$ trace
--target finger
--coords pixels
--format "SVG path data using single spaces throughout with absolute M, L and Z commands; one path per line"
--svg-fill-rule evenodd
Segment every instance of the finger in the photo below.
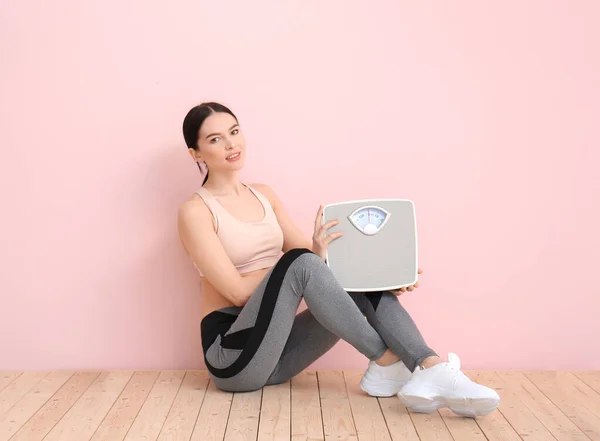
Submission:
M 323 234 L 326 231 L 335 225 L 337 225 L 339 222 L 338 218 L 333 220 L 325 224 L 320 227 L 319 232 Z
M 321 227 L 322 219 L 323 206 L 321 204 L 319 207 L 315 221 L 315 231 L 319 229 Z
M 414 287 L 412 286 L 410 286 L 406 289 L 410 292 L 412 292 L 414 289 Z
M 414 286 L 416 288 L 420 287 L 419 286 L 419 282 L 416 282 Z
M 400 291 L 405 292 L 406 290 L 406 288 L 404 287 L 400 289 L 402 290 Z
M 334 240 L 342 236 L 343 236 L 344 233 L 342 232 L 336 232 L 338 233 L 333 233 L 327 236 L 324 242 L 325 244 L 329 244 L 330 243 Z
M 418 274 L 422 274 L 423 272 L 424 271 L 420 268 L 418 268 Z

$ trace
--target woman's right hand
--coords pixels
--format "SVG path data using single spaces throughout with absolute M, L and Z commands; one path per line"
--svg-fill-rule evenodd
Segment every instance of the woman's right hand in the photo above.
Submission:
M 322 204 L 319 208 L 315 222 L 313 238 L 313 244 L 312 251 L 320 257 L 325 263 L 326 259 L 326 253 L 328 245 L 334 240 L 344 235 L 343 231 L 330 234 L 326 234 L 328 230 L 340 222 L 336 219 L 332 220 L 322 226 L 322 218 L 323 208 Z

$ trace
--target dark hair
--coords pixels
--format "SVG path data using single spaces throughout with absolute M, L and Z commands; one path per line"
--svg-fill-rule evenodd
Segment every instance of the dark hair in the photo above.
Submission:
M 220 112 L 229 114 L 235 118 L 237 123 L 237 118 L 232 111 L 223 105 L 215 102 L 206 102 L 192 108 L 188 113 L 183 122 L 183 135 L 188 148 L 198 149 L 197 141 L 200 129 L 207 117 L 214 113 Z M 202 185 L 204 185 L 208 179 L 208 168 L 207 173 Z M 202 173 L 199 162 L 198 167 Z

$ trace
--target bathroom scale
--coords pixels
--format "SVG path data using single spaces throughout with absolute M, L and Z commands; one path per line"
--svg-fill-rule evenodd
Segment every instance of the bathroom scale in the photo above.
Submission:
M 334 275 L 347 292 L 367 292 L 393 290 L 413 285 L 417 282 L 418 273 L 417 233 L 415 207 L 411 200 L 403 199 L 369 199 L 365 200 L 341 202 L 325 205 L 323 209 L 323 224 L 337 218 L 339 223 L 328 230 L 327 234 L 343 231 L 344 235 L 334 240 L 327 246 L 327 264 Z

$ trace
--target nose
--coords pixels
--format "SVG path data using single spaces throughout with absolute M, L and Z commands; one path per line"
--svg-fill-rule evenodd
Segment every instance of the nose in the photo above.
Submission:
M 231 150 L 235 148 L 236 146 L 236 144 L 230 140 L 228 137 L 226 140 L 226 148 L 227 150 Z

